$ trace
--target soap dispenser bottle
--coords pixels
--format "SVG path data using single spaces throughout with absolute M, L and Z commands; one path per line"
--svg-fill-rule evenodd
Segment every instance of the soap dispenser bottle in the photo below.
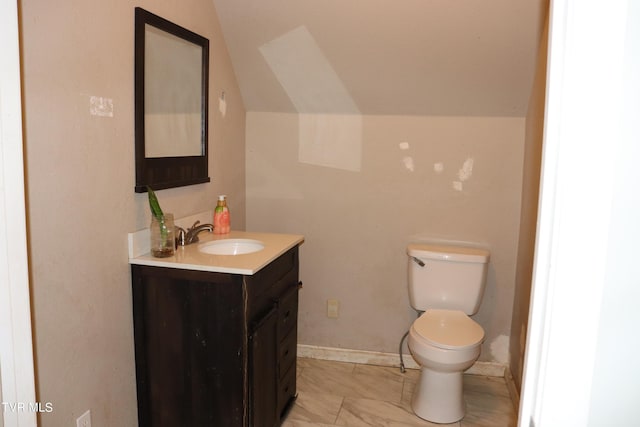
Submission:
M 213 219 L 214 225 L 213 234 L 228 234 L 230 231 L 230 213 L 226 201 L 226 196 L 221 194 L 218 198 L 217 205 L 214 211 L 214 217 Z

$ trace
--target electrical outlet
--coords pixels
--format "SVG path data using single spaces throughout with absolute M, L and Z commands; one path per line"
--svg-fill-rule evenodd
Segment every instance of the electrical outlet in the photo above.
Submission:
M 83 414 L 77 418 L 76 423 L 76 427 L 91 427 L 91 415 L 90 410 L 88 410 Z
M 339 316 L 339 301 L 336 299 L 328 299 L 327 302 L 327 317 L 332 318 L 338 318 Z

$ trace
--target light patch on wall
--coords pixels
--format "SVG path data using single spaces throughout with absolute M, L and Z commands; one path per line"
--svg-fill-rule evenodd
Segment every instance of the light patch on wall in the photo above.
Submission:
M 440 162 L 433 164 L 434 173 L 441 174 L 444 170 L 444 164 Z
M 223 91 L 220 96 L 218 102 L 219 100 L 219 110 L 222 117 L 225 117 L 226 115 L 227 106 L 225 98 L 225 92 Z
M 491 343 L 490 347 L 492 358 L 497 362 L 503 364 L 507 364 L 509 359 L 509 336 L 505 335 L 500 335 L 494 339 Z
M 361 171 L 362 121 L 359 109 L 339 77 L 315 40 L 306 27 L 301 26 L 285 34 L 262 45 L 259 50 L 294 106 L 299 115 L 299 162 L 354 171 Z
M 359 110 L 343 83 L 317 43 L 305 26 L 301 26 L 285 34 L 262 45 L 259 49 L 271 69 L 299 113 L 319 113 L 338 112 L 346 114 L 360 114 Z
M 415 168 L 413 158 L 410 156 L 405 156 L 401 159 L 406 169 L 411 172 L 414 172 Z M 409 142 L 404 141 L 400 142 L 398 146 L 401 151 L 405 151 L 409 150 L 410 146 Z
M 361 168 L 362 122 L 361 116 L 357 115 L 299 114 L 299 147 L 298 160 L 303 163 L 359 172 Z
M 414 172 L 415 166 L 414 168 L 414 163 L 413 158 L 409 156 L 405 156 L 403 159 L 403 163 L 406 169 L 411 172 Z
M 471 176 L 473 171 L 474 159 L 472 158 L 467 158 L 463 164 L 462 168 L 458 171 L 458 175 L 459 181 L 463 182 L 468 180 Z
M 105 117 L 113 117 L 113 100 L 109 98 L 100 97 L 96 96 L 90 96 L 89 102 L 90 110 L 90 114 L 94 116 Z
M 464 162 L 461 169 L 459 169 L 457 174 L 458 180 L 452 182 L 452 185 L 455 191 L 463 191 L 463 183 L 471 178 L 473 170 L 474 159 L 469 157 Z

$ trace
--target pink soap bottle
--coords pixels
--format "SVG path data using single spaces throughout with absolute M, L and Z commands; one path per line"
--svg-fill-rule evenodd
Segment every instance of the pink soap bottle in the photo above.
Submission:
M 217 205 L 214 211 L 213 223 L 214 225 L 213 234 L 228 234 L 230 231 L 230 213 L 226 201 L 226 196 L 221 194 L 218 198 Z

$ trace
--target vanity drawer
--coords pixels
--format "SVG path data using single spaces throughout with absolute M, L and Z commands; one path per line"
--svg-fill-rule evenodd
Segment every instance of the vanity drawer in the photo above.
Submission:
M 277 301 L 278 307 L 278 339 L 282 341 L 286 335 L 296 326 L 297 322 L 298 300 L 298 295 L 299 289 L 297 285 L 287 290 Z
M 247 286 L 247 290 L 251 298 L 255 298 L 260 297 L 264 294 L 273 296 L 279 294 L 283 289 L 275 289 L 278 283 L 286 282 L 297 280 L 298 272 L 298 248 L 295 247 L 281 255 L 276 259 L 253 275 L 249 276 L 244 276 Z
M 281 417 L 286 413 L 289 407 L 293 402 L 296 396 L 296 374 L 295 363 L 291 368 L 279 382 L 278 393 L 278 409 Z
M 297 328 L 294 328 L 285 338 L 279 345 L 279 377 L 282 378 L 291 368 L 295 364 L 296 360 L 297 352 Z
M 253 319 L 268 311 L 269 307 L 275 302 L 279 302 L 289 289 L 297 286 L 298 280 L 298 253 L 296 247 L 282 255 L 255 275 L 251 276 L 243 276 L 244 283 L 247 295 L 247 311 L 249 319 Z

